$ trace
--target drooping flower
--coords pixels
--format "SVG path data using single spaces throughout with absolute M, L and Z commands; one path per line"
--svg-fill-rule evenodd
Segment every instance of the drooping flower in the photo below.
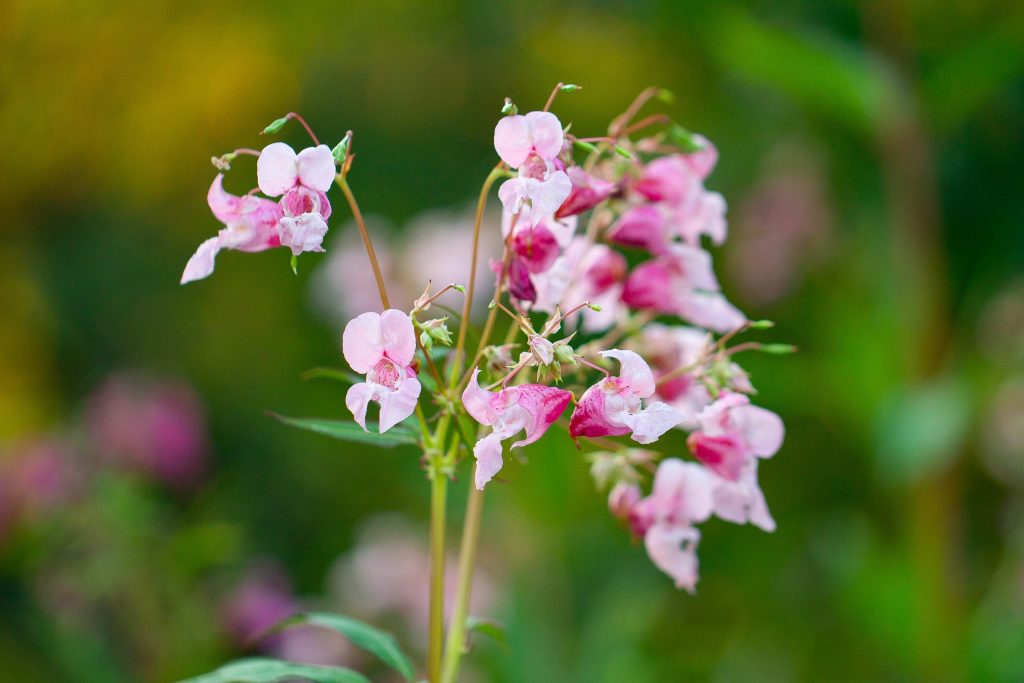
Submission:
M 668 231 L 669 227 L 663 212 L 656 204 L 644 204 L 632 208 L 626 211 L 609 230 L 608 237 L 611 241 L 624 246 L 641 248 L 657 255 L 665 252 L 671 240 L 671 235 Z
M 288 144 L 277 142 L 269 145 L 263 149 L 257 163 L 257 176 L 260 189 L 270 197 L 282 196 L 280 205 L 284 214 L 279 221 L 279 232 L 281 244 L 290 248 L 295 256 L 306 251 L 323 251 L 321 245 L 328 228 L 326 221 L 332 211 L 326 193 L 333 182 L 335 174 L 335 162 L 330 148 L 325 145 L 305 149 L 297 154 Z
M 576 406 L 570 421 L 570 434 L 575 438 L 582 436 L 589 437 L 612 436 L 630 434 L 633 440 L 643 444 L 654 442 L 667 431 L 680 423 L 682 416 L 667 404 L 655 401 L 643 407 L 643 401 L 655 393 L 655 383 L 652 372 L 646 362 L 634 351 L 613 349 L 601 352 L 602 356 L 618 360 L 621 366 L 619 375 L 607 377 L 586 390 Z
M 673 244 L 668 252 L 656 258 L 640 264 L 629 274 L 623 293 L 623 301 L 632 308 L 653 310 L 660 313 L 677 315 L 697 325 L 720 332 L 731 331 L 746 322 L 746 317 L 721 295 L 718 282 L 713 272 L 709 253 L 699 248 L 681 244 Z
M 582 329 L 587 332 L 599 331 L 614 324 L 624 309 L 620 300 L 628 266 L 625 257 L 604 244 L 596 244 L 585 237 L 579 236 L 575 238 L 547 272 L 532 277 L 538 295 L 532 309 L 552 313 L 559 305 L 563 310 L 587 301 L 597 305 L 600 310 L 584 307 Z
M 571 393 L 565 390 L 538 384 L 528 384 L 508 387 L 496 392 L 490 392 L 481 387 L 478 382 L 479 369 L 475 368 L 469 383 L 462 396 L 462 402 L 468 413 L 480 423 L 491 427 L 491 432 L 479 440 L 473 449 L 477 464 L 474 484 L 480 489 L 502 468 L 502 442 L 525 429 L 525 438 L 512 444 L 513 448 L 524 446 L 537 441 L 560 416 L 571 399 Z
M 699 376 L 703 370 L 699 362 L 708 351 L 711 339 L 709 334 L 701 329 L 684 326 L 670 326 L 652 322 L 644 327 L 633 340 L 633 348 L 649 360 L 657 381 L 656 395 L 677 410 L 683 418 L 680 426 L 686 429 L 695 429 L 698 425 L 696 415 L 712 401 L 711 395 Z M 679 370 L 689 368 L 684 373 Z
M 781 446 L 784 436 L 784 424 L 775 413 L 750 404 L 749 398 L 741 394 L 729 393 L 705 408 L 697 416 L 700 428 L 689 436 L 688 445 L 692 453 L 714 473 L 721 481 L 715 492 L 715 514 L 724 519 L 738 523 L 750 522 L 768 531 L 774 530 L 775 523 L 770 514 L 757 481 L 757 459 L 772 457 Z
M 383 433 L 413 413 L 421 390 L 415 371 L 411 366 L 416 347 L 415 331 L 408 315 L 396 309 L 389 309 L 380 314 L 369 312 L 359 315 L 347 324 L 343 333 L 343 356 L 356 373 L 366 374 L 366 382 L 353 385 L 346 394 L 346 404 L 358 424 L 366 430 L 365 419 L 368 403 L 376 400 L 380 405 L 380 432 Z
M 217 235 L 203 242 L 188 262 L 182 275 L 181 284 L 205 278 L 213 272 L 216 256 L 222 248 L 248 252 L 256 252 L 280 246 L 281 242 L 276 226 L 283 215 L 281 207 L 275 202 L 251 195 L 236 196 L 226 192 L 223 187 L 223 174 L 217 174 L 208 193 L 208 203 L 213 214 L 224 226 Z
M 570 195 L 555 213 L 555 218 L 563 218 L 580 214 L 590 210 L 610 196 L 616 190 L 616 184 L 596 177 L 586 172 L 581 166 L 571 166 L 566 172 L 572 184 Z
M 673 578 L 677 587 L 693 593 L 698 577 L 698 563 L 696 552 L 701 533 L 693 526 L 706 520 L 712 513 L 716 480 L 703 466 L 669 457 L 661 462 L 656 473 L 651 494 L 633 505 L 628 514 L 634 533 L 643 536 L 648 554 L 654 565 Z

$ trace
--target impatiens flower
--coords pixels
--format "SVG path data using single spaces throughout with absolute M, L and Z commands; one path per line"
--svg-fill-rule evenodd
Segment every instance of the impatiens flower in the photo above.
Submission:
M 750 522 L 770 532 L 776 528 L 757 482 L 757 459 L 773 456 L 781 446 L 784 436 L 784 424 L 775 413 L 750 404 L 749 398 L 741 394 L 729 393 L 705 408 L 698 416 L 700 430 L 692 433 L 688 440 L 688 445 L 695 456 L 722 480 L 715 493 L 715 512 L 719 517 L 738 523 Z
M 368 403 L 376 400 L 380 405 L 380 432 L 383 433 L 412 414 L 421 390 L 421 386 L 411 365 L 416 347 L 415 331 L 408 315 L 396 309 L 388 309 L 382 314 L 371 312 L 361 314 L 347 324 L 343 333 L 343 356 L 355 372 L 366 375 L 366 382 L 353 385 L 346 394 L 346 404 L 358 424 L 366 430 L 365 419 Z
M 290 247 L 294 256 L 306 251 L 323 251 L 321 243 L 328 229 L 326 219 L 330 216 L 331 208 L 325 192 L 330 188 L 335 176 L 335 162 L 330 148 L 325 145 L 305 149 L 297 154 L 288 144 L 278 142 L 269 145 L 263 149 L 257 162 L 257 176 L 260 189 L 270 197 L 282 196 L 280 204 L 284 214 L 279 223 L 279 234 L 282 245 Z
M 712 401 L 709 391 L 701 380 L 700 374 L 704 369 L 697 364 L 709 350 L 711 338 L 707 332 L 697 328 L 682 326 L 669 326 L 652 322 L 642 330 L 634 342 L 634 348 L 642 353 L 651 363 L 657 382 L 656 395 L 677 410 L 683 418 L 680 426 L 686 429 L 694 429 L 698 426 L 697 414 Z M 662 382 L 662 378 L 669 373 L 675 374 Z M 690 368 L 687 372 L 676 372 L 682 368 Z
M 247 252 L 256 252 L 280 246 L 281 242 L 276 227 L 283 214 L 282 210 L 275 202 L 251 195 L 237 196 L 227 193 L 222 186 L 223 174 L 217 174 L 208 193 L 208 203 L 213 214 L 225 227 L 218 232 L 217 236 L 204 241 L 187 263 L 181 279 L 182 284 L 207 277 L 213 272 L 216 256 L 221 249 L 229 249 Z
M 490 392 L 480 387 L 478 382 L 479 368 L 475 368 L 469 383 L 462 396 L 462 402 L 468 413 L 480 423 L 491 427 L 491 432 L 476 443 L 474 453 L 477 462 L 475 480 L 478 489 L 482 489 L 503 466 L 501 442 L 525 429 L 525 438 L 512 444 L 513 448 L 524 446 L 537 441 L 560 416 L 571 399 L 571 392 L 538 384 L 528 384 L 508 387 L 496 392 Z
M 544 218 L 552 216 L 571 193 L 571 182 L 564 171 L 544 170 L 533 176 L 525 175 L 522 169 L 518 177 L 507 180 L 500 186 L 498 194 L 506 212 L 513 214 L 522 213 L 525 204 L 529 205 L 528 215 L 532 224 L 536 225 Z
M 632 506 L 628 516 L 635 533 L 643 536 L 648 555 L 656 566 L 674 579 L 676 586 L 693 593 L 698 578 L 698 565 L 696 550 L 701 534 L 693 525 L 704 521 L 711 515 L 713 507 L 713 495 L 716 485 L 715 478 L 702 466 L 673 458 L 661 461 L 656 474 L 651 494 Z
M 621 520 L 628 520 L 632 512 L 634 507 L 641 499 L 641 492 L 639 487 L 636 483 L 623 481 L 616 484 L 609 493 L 608 502 L 609 510 L 613 516 Z
M 516 169 L 523 165 L 531 155 L 536 155 L 545 160 L 553 160 L 561 150 L 563 142 L 563 131 L 559 119 L 552 113 L 535 111 L 522 115 L 503 117 L 496 126 L 494 134 L 494 146 L 499 156 L 509 167 Z
M 663 213 L 657 205 L 643 204 L 632 208 L 625 212 L 609 230 L 608 237 L 611 241 L 624 246 L 642 248 L 654 254 L 661 254 L 667 250 L 671 236 L 668 232 L 669 226 Z
M 600 309 L 584 308 L 582 312 L 582 329 L 588 333 L 608 328 L 618 320 L 624 309 L 620 300 L 628 265 L 625 257 L 604 244 L 596 244 L 587 238 L 580 236 L 575 238 L 547 272 L 532 276 L 538 294 L 532 309 L 552 313 L 558 305 L 564 310 L 570 307 L 589 301 Z
M 659 313 L 674 314 L 700 326 L 720 332 L 726 332 L 736 328 L 746 322 L 746 317 L 726 300 L 719 290 L 719 284 L 712 271 L 710 256 L 703 249 L 681 244 L 673 244 L 668 253 L 638 265 L 630 274 L 626 282 L 623 294 L 623 301 L 632 308 L 653 310 Z
M 616 184 L 596 177 L 586 172 L 582 167 L 572 166 L 566 172 L 573 186 L 569 196 L 555 214 L 555 218 L 561 218 L 578 215 L 591 209 L 609 197 L 616 190 Z
M 654 395 L 655 384 L 652 372 L 646 362 L 633 351 L 613 349 L 601 352 L 602 356 L 617 359 L 621 366 L 619 375 L 607 377 L 589 388 L 580 399 L 570 419 L 570 434 L 575 438 L 582 436 L 589 437 L 612 436 L 631 434 L 632 439 L 643 444 L 654 442 L 664 433 L 679 424 L 682 418 L 680 414 L 665 403 L 655 402 L 642 408 L 642 400 Z

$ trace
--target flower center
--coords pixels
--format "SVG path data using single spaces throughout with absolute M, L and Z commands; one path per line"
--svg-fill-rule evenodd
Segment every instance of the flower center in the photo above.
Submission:
M 402 369 L 395 363 L 387 358 L 382 358 L 375 367 L 371 369 L 367 376 L 368 382 L 379 384 L 387 387 L 391 389 L 397 389 L 400 380 L 402 376 Z

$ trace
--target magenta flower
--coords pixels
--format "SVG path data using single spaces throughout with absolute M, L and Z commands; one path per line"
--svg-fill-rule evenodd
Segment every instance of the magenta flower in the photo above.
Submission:
M 667 431 L 680 423 L 682 416 L 667 404 L 660 402 L 654 402 L 642 408 L 642 401 L 655 393 L 655 384 L 652 372 L 646 362 L 633 351 L 613 349 L 601 352 L 602 356 L 617 359 L 620 363 L 620 375 L 607 377 L 586 390 L 576 406 L 570 421 L 570 433 L 574 438 L 583 437 L 615 436 L 629 434 L 633 440 L 643 444 L 652 443 Z
M 713 512 L 715 479 L 703 466 L 669 457 L 659 464 L 651 494 L 634 505 L 629 515 L 634 532 L 644 537 L 644 543 L 651 561 L 674 580 L 676 587 L 693 592 L 698 579 L 698 563 L 696 551 L 701 534 L 693 525 L 705 521 Z
M 624 246 L 642 248 L 654 254 L 662 254 L 667 250 L 671 237 L 665 215 L 658 205 L 650 204 L 644 204 L 632 208 L 625 212 L 609 230 L 608 236 L 611 241 Z
M 532 309 L 552 313 L 558 305 L 563 310 L 587 301 L 597 305 L 599 312 L 587 307 L 582 310 L 582 329 L 588 333 L 608 328 L 618 319 L 624 308 L 620 300 L 628 266 L 625 256 L 602 244 L 595 244 L 585 237 L 580 236 L 573 239 L 564 252 L 546 273 L 534 275 L 532 279 L 538 296 Z
M 524 430 L 526 434 L 525 438 L 511 444 L 513 448 L 525 446 L 539 439 L 564 411 L 572 396 L 569 391 L 537 384 L 528 384 L 504 388 L 496 393 L 483 389 L 478 382 L 479 369 L 476 367 L 462 397 L 462 402 L 468 413 L 480 423 L 491 427 L 491 432 L 479 440 L 473 449 L 477 463 L 475 481 L 477 488 L 482 490 L 484 486 L 503 466 L 501 442 Z
M 412 414 L 422 388 L 411 365 L 416 349 L 415 331 L 408 315 L 396 309 L 388 309 L 381 314 L 366 312 L 349 321 L 343 333 L 343 355 L 355 372 L 366 375 L 366 382 L 353 385 L 346 394 L 346 405 L 353 414 L 356 422 L 366 430 L 365 419 L 367 407 L 371 400 L 380 403 L 379 431 L 383 433 Z
M 283 214 L 282 210 L 275 202 L 251 195 L 237 196 L 227 193 L 222 186 L 223 174 L 217 174 L 208 193 L 208 204 L 213 214 L 225 227 L 218 232 L 217 236 L 204 241 L 187 263 L 181 279 L 181 284 L 205 278 L 213 272 L 216 256 L 222 248 L 248 252 L 256 252 L 280 246 L 281 242 L 276 227 Z
M 703 249 L 681 244 L 673 244 L 668 253 L 638 265 L 630 274 L 626 282 L 623 294 L 623 301 L 632 308 L 653 310 L 659 313 L 674 314 L 700 326 L 720 332 L 725 332 L 736 328 L 746 322 L 746 317 L 720 294 L 719 284 L 712 270 L 710 256 Z
M 711 470 L 721 481 L 715 492 L 715 515 L 736 523 L 750 522 L 767 531 L 774 531 L 775 525 L 757 481 L 757 459 L 771 457 L 780 449 L 784 436 L 784 424 L 775 413 L 750 404 L 749 398 L 741 394 L 726 394 L 698 414 L 700 429 L 689 436 L 688 445 L 695 456 Z
M 326 221 L 332 211 L 325 193 L 330 188 L 335 176 L 335 165 L 332 151 L 325 145 L 305 149 L 297 154 L 288 144 L 277 142 L 269 145 L 263 149 L 257 162 L 257 173 L 259 188 L 267 195 L 273 197 L 282 196 L 280 204 L 284 214 L 279 222 L 279 232 L 281 244 L 290 248 L 295 256 L 306 251 L 323 251 L 321 244 L 328 229 Z
M 587 173 L 582 167 L 574 166 L 566 171 L 572 185 L 571 193 L 555 214 L 555 218 L 562 218 L 581 214 L 591 209 L 609 197 L 616 189 L 616 183 L 603 180 Z

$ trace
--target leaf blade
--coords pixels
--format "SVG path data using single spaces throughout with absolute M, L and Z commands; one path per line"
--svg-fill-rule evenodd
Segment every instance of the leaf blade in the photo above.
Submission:
M 388 448 L 403 445 L 418 445 L 419 441 L 418 434 L 411 429 L 400 424 L 393 427 L 383 434 L 378 434 L 375 430 L 378 424 L 367 421 L 367 432 L 354 422 L 316 418 L 291 417 L 268 411 L 268 415 L 283 424 L 344 441 L 371 445 Z
M 370 683 L 369 679 L 358 672 L 347 668 L 306 665 L 268 658 L 247 658 L 230 662 L 209 673 L 182 681 L 179 683 L 274 683 L 298 677 L 318 683 Z
M 410 681 L 414 678 L 414 670 L 411 662 L 399 647 L 395 638 L 390 634 L 351 617 L 325 612 L 310 612 L 295 615 L 282 622 L 278 628 L 287 628 L 298 625 L 313 625 L 331 629 L 338 632 L 358 647 L 369 652 Z

